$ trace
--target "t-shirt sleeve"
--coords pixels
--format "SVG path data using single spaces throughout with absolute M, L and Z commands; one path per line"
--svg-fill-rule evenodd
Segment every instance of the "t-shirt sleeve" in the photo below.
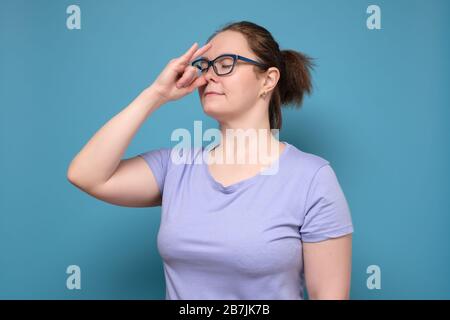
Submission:
M 144 159 L 151 170 L 157 182 L 161 195 L 163 192 L 164 184 L 168 169 L 169 165 L 171 148 L 163 148 L 159 149 L 152 150 L 142 153 L 138 155 Z
M 302 241 L 307 242 L 317 242 L 332 238 L 338 237 L 354 232 L 350 210 L 344 194 L 333 169 L 328 163 L 319 168 L 313 178 L 310 185 L 306 200 L 305 213 L 302 225 L 300 227 L 300 233 Z

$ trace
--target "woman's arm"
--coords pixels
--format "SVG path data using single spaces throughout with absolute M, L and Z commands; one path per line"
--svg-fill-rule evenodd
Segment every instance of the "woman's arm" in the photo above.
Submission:
M 151 85 L 143 91 L 124 109 L 116 115 L 100 128 L 75 157 L 68 168 L 67 177 L 69 181 L 80 189 L 97 198 L 115 204 L 129 206 L 150 206 L 160 204 L 160 194 L 154 177 L 143 160 L 138 157 L 127 159 L 122 159 L 124 153 L 137 131 L 150 114 L 164 103 L 162 99 Z
M 321 299 L 344 300 L 349 299 L 351 278 L 352 241 L 352 235 L 349 234 L 344 236 L 319 242 L 303 242 L 303 250 L 305 277 L 308 294 L 311 300 Z
M 114 204 L 133 207 L 142 207 L 159 205 L 161 201 L 161 194 L 154 175 L 147 165 L 144 159 L 138 156 L 128 159 L 122 159 L 123 155 L 135 134 L 143 123 L 152 112 L 165 103 L 185 96 L 206 83 L 205 78 L 198 75 L 196 68 L 188 63 L 208 50 L 212 45 L 210 43 L 197 50 L 196 42 L 188 51 L 181 56 L 171 60 L 160 74 L 153 84 L 140 93 L 127 107 L 116 115 L 98 130 L 71 162 L 67 172 L 67 177 L 70 182 L 82 190 L 99 199 Z
M 211 44 L 204 45 L 201 49 L 197 49 L 197 42 L 192 47 L 180 57 L 170 60 L 153 84 L 142 92 L 123 110 L 116 115 L 101 128 L 94 135 L 72 161 L 67 171 L 67 179 L 73 184 L 82 190 L 97 198 L 114 204 L 131 207 L 142 207 L 153 206 L 161 204 L 161 194 L 154 174 L 148 167 L 143 158 L 138 156 L 128 159 L 121 159 L 124 153 L 139 128 L 151 113 L 166 102 L 179 99 L 192 92 L 206 83 L 205 77 L 198 75 L 196 68 L 190 65 L 190 61 L 209 50 Z

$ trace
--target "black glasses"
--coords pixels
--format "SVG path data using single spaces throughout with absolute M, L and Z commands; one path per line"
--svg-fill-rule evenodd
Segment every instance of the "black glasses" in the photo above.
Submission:
M 208 71 L 210 66 L 212 66 L 215 73 L 219 76 L 227 75 L 232 72 L 236 64 L 237 60 L 241 60 L 250 63 L 254 64 L 263 68 L 266 68 L 266 65 L 257 61 L 239 55 L 233 54 L 222 54 L 213 60 L 209 61 L 208 59 L 204 58 L 200 58 L 192 62 L 192 66 L 198 68 L 198 74 L 205 73 Z

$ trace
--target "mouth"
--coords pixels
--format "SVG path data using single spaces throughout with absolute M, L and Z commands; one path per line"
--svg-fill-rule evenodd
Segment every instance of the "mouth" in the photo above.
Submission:
M 215 92 L 208 92 L 210 93 L 207 93 L 206 92 L 205 97 L 214 96 L 220 96 L 225 94 L 213 93 Z

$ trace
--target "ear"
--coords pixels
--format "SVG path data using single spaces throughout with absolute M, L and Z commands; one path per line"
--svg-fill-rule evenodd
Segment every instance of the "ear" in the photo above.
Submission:
M 278 68 L 274 67 L 271 67 L 265 72 L 263 86 L 261 89 L 261 92 L 265 92 L 270 93 L 276 86 L 280 78 L 280 72 Z

